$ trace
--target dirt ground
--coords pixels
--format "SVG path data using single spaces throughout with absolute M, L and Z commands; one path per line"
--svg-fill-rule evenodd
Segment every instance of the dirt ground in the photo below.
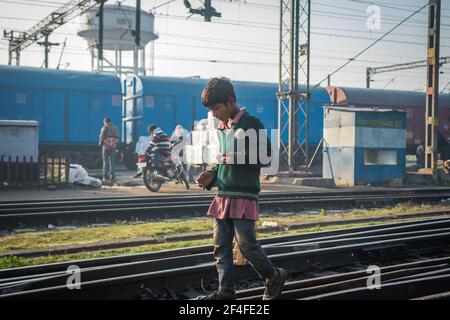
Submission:
M 162 186 L 160 190 L 156 193 L 150 192 L 144 185 L 126 186 L 121 185 L 113 186 L 103 186 L 100 188 L 94 188 L 75 186 L 66 189 L 48 190 L 44 189 L 22 190 L 14 190 L 0 191 L 0 201 L 36 200 L 41 199 L 58 199 L 107 197 L 148 196 L 174 195 L 195 194 L 215 194 L 215 191 L 204 191 L 194 184 L 192 184 L 190 189 L 186 190 L 184 186 L 171 182 Z M 280 185 L 268 184 L 262 186 L 262 191 L 266 192 L 275 191 L 319 191 L 326 189 L 291 185 Z
M 16 190 L 0 191 L 0 201 L 40 200 L 47 199 L 62 199 L 85 198 L 119 197 L 142 196 L 182 195 L 189 194 L 215 194 L 215 191 L 203 191 L 195 185 L 192 185 L 190 190 L 187 190 L 182 186 L 172 183 L 163 185 L 157 193 L 150 192 L 143 186 L 103 186 L 100 188 L 76 187 L 71 187 L 67 189 L 49 190 L 44 189 L 22 190 Z M 262 192 L 277 192 L 284 191 L 289 192 L 296 191 L 300 192 L 331 191 L 334 189 L 329 189 L 292 185 L 266 184 L 262 186 Z M 368 189 L 383 189 L 379 188 L 358 187 L 353 189 L 367 190 Z

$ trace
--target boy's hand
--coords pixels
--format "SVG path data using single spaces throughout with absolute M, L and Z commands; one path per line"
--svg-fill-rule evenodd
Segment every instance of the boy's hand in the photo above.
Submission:
M 196 182 L 199 186 L 200 187 L 204 189 L 211 185 L 214 180 L 215 176 L 215 173 L 207 171 L 205 171 L 201 173 L 197 179 Z

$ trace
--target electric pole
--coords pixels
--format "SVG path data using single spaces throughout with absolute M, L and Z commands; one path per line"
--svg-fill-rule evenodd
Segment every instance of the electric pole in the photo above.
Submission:
M 136 0 L 136 10 L 135 23 L 135 27 L 134 34 L 135 38 L 134 59 L 135 73 L 138 74 L 139 54 L 140 45 L 141 29 L 141 2 L 140 0 Z M 144 71 L 142 72 L 145 73 L 145 67 L 143 63 L 142 67 Z M 142 53 L 142 59 L 144 59 L 144 53 Z
M 45 36 L 45 40 L 42 42 L 38 42 L 36 43 L 44 47 L 44 56 L 45 58 L 44 67 L 48 69 L 49 59 L 48 55 L 52 46 L 59 46 L 59 43 L 55 43 L 49 42 L 48 38 L 51 31 L 49 31 Z
M 427 67 L 426 95 L 425 132 L 425 170 L 434 171 L 437 167 L 438 135 L 439 107 L 439 85 L 440 35 L 441 0 L 429 0 L 428 28 Z
M 311 0 L 280 0 L 280 28 L 279 61 L 278 120 L 278 144 L 281 160 L 286 159 L 290 171 L 296 170 L 298 167 L 309 164 L 309 153 L 308 149 L 309 139 L 309 117 L 310 95 L 310 14 Z M 299 88 L 300 81 L 303 86 Z M 287 144 L 282 140 L 287 139 Z
M 98 71 L 103 70 L 103 58 L 104 60 L 103 51 L 103 43 L 104 23 L 104 6 L 105 0 L 100 0 L 99 3 L 99 10 L 97 16 L 98 14 L 99 20 L 99 37 L 98 35 L 99 40 L 97 46 L 98 55 L 97 60 L 97 67 Z

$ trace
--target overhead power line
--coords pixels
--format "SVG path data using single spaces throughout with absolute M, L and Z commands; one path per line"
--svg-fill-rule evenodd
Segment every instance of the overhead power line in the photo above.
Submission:
M 370 89 L 370 84 L 372 80 L 373 75 L 380 73 L 392 72 L 396 71 L 403 70 L 418 68 L 427 66 L 427 60 L 423 60 L 421 61 L 417 61 L 406 63 L 383 66 L 375 68 L 368 67 L 366 70 L 366 87 Z M 450 56 L 445 57 L 440 57 L 439 63 L 442 67 L 442 65 L 450 62 Z
M 394 31 L 401 25 L 409 19 L 428 6 L 428 3 L 421 7 L 405 18 L 395 26 L 389 30 L 379 38 L 367 47 L 351 58 L 346 62 L 342 65 L 330 73 L 317 84 L 315 85 L 313 89 L 319 86 L 330 77 L 338 72 L 350 63 L 355 60 L 360 56 L 379 42 L 381 41 L 387 36 Z
M 166 2 L 165 2 L 159 5 L 155 6 L 151 9 L 149 10 L 151 11 L 155 10 L 159 8 L 170 4 L 176 1 L 179 1 L 177 0 L 171 0 Z

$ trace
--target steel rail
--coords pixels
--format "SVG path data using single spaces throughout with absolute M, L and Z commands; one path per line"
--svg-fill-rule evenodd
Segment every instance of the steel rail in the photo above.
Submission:
M 93 280 L 106 276 L 111 278 L 119 275 L 139 273 L 140 270 L 153 271 L 167 270 L 174 268 L 181 268 L 209 263 L 213 260 L 211 252 L 193 255 L 179 256 L 171 258 L 157 259 L 150 261 L 142 261 L 133 263 L 129 263 L 94 267 L 82 269 L 83 277 Z M 436 229 L 407 232 L 392 234 L 385 234 L 374 236 L 336 240 L 320 241 L 309 243 L 305 243 L 302 247 L 296 246 L 273 246 L 265 247 L 265 250 L 268 255 L 276 255 L 294 252 L 306 251 L 314 249 L 329 248 L 370 242 L 391 240 L 408 237 L 426 235 L 430 235 L 447 232 L 450 232 L 450 228 L 444 228 L 442 229 Z M 0 290 L 7 288 L 18 287 L 22 290 L 25 288 L 29 290 L 44 286 L 54 286 L 65 282 L 68 274 L 64 271 L 31 278 L 15 278 L 5 279 L 0 282 Z
M 445 292 L 434 294 L 410 299 L 412 300 L 450 300 L 450 291 L 445 291 Z
M 0 224 L 3 229 L 8 229 L 17 228 L 21 226 L 46 226 L 49 224 L 57 224 L 61 222 L 81 224 L 86 223 L 111 222 L 119 220 L 151 219 L 162 218 L 176 218 L 190 216 L 203 216 L 211 203 L 205 202 L 203 203 L 198 203 L 167 205 L 160 204 L 151 206 L 137 206 L 118 208 L 76 210 L 21 213 L 6 213 L 0 214 Z M 376 195 L 361 196 L 310 198 L 305 198 L 289 199 L 283 198 L 266 200 L 264 199 L 259 201 L 259 206 L 262 211 L 273 210 L 291 210 L 298 211 L 303 209 L 318 208 L 347 208 L 364 205 L 368 206 L 392 204 L 408 201 L 425 202 L 436 201 L 449 198 L 450 194 L 446 193 L 418 195 L 374 196 Z
M 0 297 L 4 299 L 9 298 L 15 299 L 22 298 L 69 298 L 100 298 L 105 299 L 138 298 L 143 288 L 179 287 L 181 283 L 185 285 L 197 286 L 200 278 L 210 280 L 215 277 L 215 268 L 212 262 L 198 265 L 159 271 L 128 274 L 118 273 L 113 278 L 91 279 L 82 282 L 82 290 L 68 290 L 66 285 L 43 288 L 28 291 L 5 294 Z M 303 272 L 327 260 L 327 267 L 347 265 L 356 261 L 363 262 L 377 261 L 399 257 L 405 258 L 410 252 L 421 253 L 441 252 L 444 248 L 448 248 L 450 241 L 450 231 L 436 234 L 399 238 L 395 239 L 360 243 L 335 247 L 270 255 L 271 260 L 277 265 L 284 267 L 293 272 Z M 247 266 L 240 269 L 236 279 L 245 280 L 256 278 L 254 272 Z
M 65 208 L 109 208 L 113 206 L 126 207 L 142 205 L 172 204 L 199 203 L 210 202 L 214 195 L 199 194 L 198 195 L 168 196 L 128 197 L 73 199 L 40 200 L 9 202 L 0 202 L 0 213 L 17 212 L 25 213 L 29 211 L 38 212 L 53 210 L 65 210 Z M 442 188 L 428 189 L 401 189 L 349 191 L 301 192 L 263 192 L 260 196 L 260 200 L 275 199 L 323 198 L 327 197 L 358 196 L 363 196 L 372 195 L 376 196 L 391 195 L 406 195 L 442 193 L 448 193 L 450 197 L 450 188 Z
M 301 299 L 308 300 L 352 300 L 356 299 L 373 300 L 401 300 L 418 298 L 424 295 L 432 295 L 446 292 L 450 286 L 450 273 L 446 274 L 420 277 L 417 279 L 411 279 L 383 284 L 381 290 L 370 290 L 366 287 L 354 288 L 336 292 L 332 292 L 314 296 L 307 297 Z
M 317 277 L 313 279 L 300 280 L 289 282 L 285 284 L 281 299 L 299 299 L 331 292 L 335 292 L 366 286 L 370 275 L 365 269 L 360 271 L 356 271 L 321 277 Z M 398 281 L 402 278 L 408 276 L 420 277 L 429 272 L 448 273 L 450 265 L 450 257 L 431 259 L 410 263 L 395 264 L 383 267 L 380 267 L 381 281 L 384 284 L 393 281 Z M 264 286 L 252 289 L 244 290 L 237 292 L 238 299 L 247 300 L 261 300 L 264 289 Z
M 100 198 L 96 197 L 92 197 L 69 199 L 39 199 L 29 200 L 7 201 L 0 201 L 0 208 L 4 208 L 18 206 L 23 206 L 24 204 L 37 205 L 53 205 L 73 203 L 88 204 L 117 202 L 120 203 L 127 201 L 131 202 L 152 200 L 156 202 L 159 201 L 165 202 L 168 200 L 175 200 L 182 198 L 197 200 L 207 199 L 211 199 L 216 195 L 211 193 L 207 194 L 203 192 L 193 193 L 180 195 L 180 194 L 172 195 L 174 194 L 153 196 L 128 196 L 104 197 Z M 387 194 L 404 193 L 409 194 L 418 193 L 422 194 L 426 193 L 443 192 L 450 192 L 450 187 L 434 187 L 432 188 L 385 188 L 377 190 L 354 190 L 356 189 L 348 190 L 320 191 L 264 191 L 260 193 L 261 197 L 297 196 L 301 197 L 306 196 L 322 195 L 326 196 L 335 194 L 340 195 L 367 194 Z
M 417 221 L 389 223 L 386 224 L 329 231 L 313 232 L 295 235 L 270 237 L 260 239 L 260 243 L 266 248 L 281 244 L 284 246 L 314 243 L 322 243 L 349 239 L 353 242 L 356 237 L 361 238 L 379 235 L 393 235 L 439 229 L 445 228 L 450 226 L 450 220 L 447 218 L 434 218 L 432 219 L 424 219 Z M 18 280 L 23 280 L 43 275 L 53 275 L 59 273 L 65 273 L 67 269 L 70 265 L 76 265 L 83 268 L 131 263 L 141 261 L 149 261 L 184 256 L 190 256 L 212 252 L 213 246 L 211 245 L 200 246 L 138 254 L 66 262 L 0 270 L 0 284 L 8 281 L 9 278 L 15 278 Z

